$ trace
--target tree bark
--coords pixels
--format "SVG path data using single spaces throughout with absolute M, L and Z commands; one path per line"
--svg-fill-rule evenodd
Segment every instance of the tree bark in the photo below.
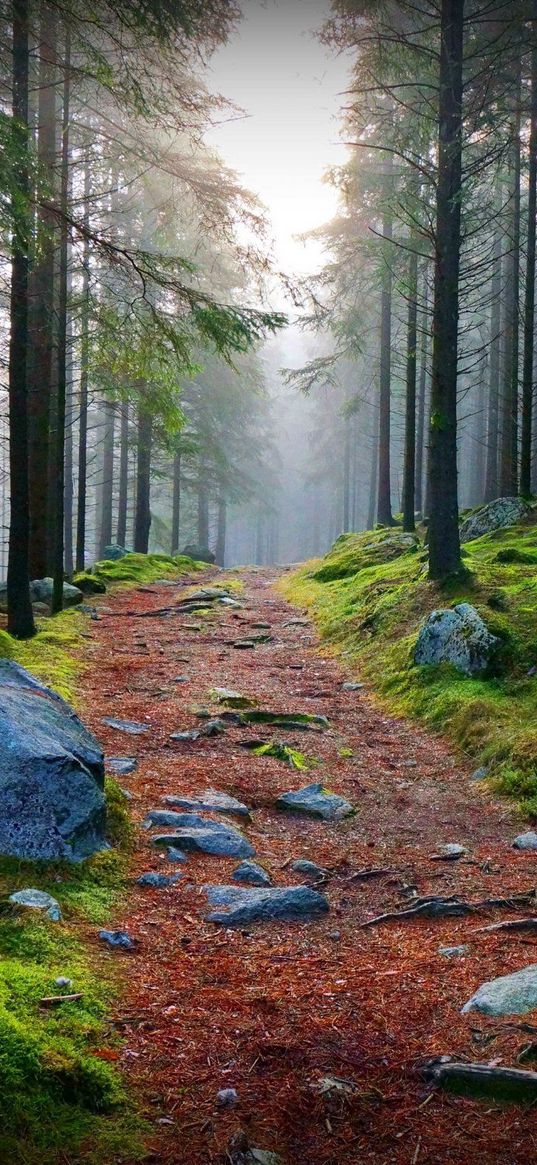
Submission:
M 459 290 L 461 227 L 462 115 L 462 87 L 464 0 L 442 0 L 439 111 L 439 136 L 435 252 L 435 276 L 429 468 L 430 505 L 429 526 L 429 576 L 440 580 L 461 568 L 457 479 L 457 390 Z
M 384 268 L 382 277 L 381 300 L 380 357 L 379 428 L 377 521 L 384 525 L 393 525 L 391 502 L 391 346 L 392 289 L 393 281 L 390 241 L 393 235 L 393 226 L 391 213 L 387 210 L 384 214 L 382 231 L 384 240 L 383 255 Z M 391 155 L 387 168 L 388 178 L 386 184 L 387 193 L 391 193 L 391 177 L 393 166 Z
M 377 512 L 378 488 L 378 464 L 379 442 L 379 424 L 377 420 L 377 425 L 373 427 L 373 435 L 371 455 L 369 492 L 367 526 L 368 529 L 373 529 L 375 525 Z
M 134 551 L 141 553 L 148 554 L 151 519 L 150 500 L 152 436 L 152 417 L 139 405 L 138 412 L 137 439 L 137 473 L 134 536 Z
M 513 121 L 510 165 L 511 175 L 511 189 L 510 193 L 511 209 L 510 245 L 506 259 L 507 273 L 505 294 L 506 306 L 504 383 L 503 390 L 500 468 L 500 489 L 503 496 L 516 495 L 518 488 L 518 401 L 519 379 L 519 321 L 520 299 L 520 225 L 521 195 L 520 188 L 521 154 L 520 61 L 519 59 L 515 101 L 515 112 Z
M 98 557 L 103 559 L 105 547 L 111 544 L 112 538 L 113 503 L 114 455 L 115 420 L 115 404 L 106 400 L 103 404 L 104 418 L 104 430 L 102 454 L 102 470 L 101 503 L 99 548 Z
M 531 491 L 532 447 L 532 424 L 534 385 L 533 380 L 534 350 L 535 308 L 536 217 L 537 213 L 537 0 L 533 0 L 532 23 L 531 86 L 528 194 L 526 257 L 526 276 L 524 318 L 524 344 L 522 386 L 522 423 L 521 446 L 520 491 L 522 496 L 528 497 Z
M 129 424 L 129 409 L 128 402 L 124 401 L 121 405 L 120 418 L 120 457 L 119 470 L 117 527 L 116 540 L 118 545 L 125 548 L 127 536 L 128 485 Z
M 88 399 L 89 328 L 89 242 L 85 236 L 83 246 L 82 271 L 80 356 L 80 383 L 78 453 L 77 518 L 76 553 L 75 559 L 77 571 L 83 571 L 85 567 L 86 515 L 87 467 Z M 90 166 L 87 160 L 84 171 L 84 226 L 87 232 L 90 224 Z
M 67 26 L 65 36 L 63 71 L 64 75 L 63 89 L 60 200 L 61 217 L 59 266 L 58 333 L 57 349 L 58 357 L 56 421 L 56 438 L 54 454 L 55 474 L 54 488 L 55 498 L 53 560 L 53 583 L 52 614 L 59 613 L 63 606 L 64 566 L 64 502 L 65 480 L 65 438 L 67 383 L 68 252 L 68 233 L 67 220 L 69 193 L 69 135 L 70 113 L 70 32 Z
M 418 255 L 414 245 L 416 240 L 412 239 L 411 244 L 413 248 L 410 255 L 409 266 L 406 378 L 405 441 L 403 490 L 403 529 L 408 532 L 415 531 L 415 491 L 416 469 L 416 384 L 417 362 L 417 299 Z
M 215 551 L 216 564 L 223 568 L 225 564 L 226 534 L 226 529 L 227 507 L 225 498 L 220 496 L 218 500 L 217 519 L 217 533 Z
M 27 374 L 29 301 L 28 296 L 29 263 L 28 259 L 29 199 L 30 194 L 28 105 L 29 83 L 29 51 L 28 0 L 15 0 L 13 7 L 13 32 L 12 55 L 13 81 L 13 135 L 19 158 L 17 192 L 12 202 L 13 230 L 11 262 L 9 380 L 10 494 L 11 502 L 7 580 L 8 632 L 17 638 L 26 639 L 35 633 L 29 586 L 29 540 L 30 532 L 28 458 L 28 399 Z
M 175 453 L 173 465 L 173 487 L 172 510 L 171 549 L 172 555 L 180 552 L 180 521 L 181 499 L 181 452 L 178 448 Z
M 420 349 L 420 359 L 417 426 L 416 433 L 415 501 L 416 511 L 423 517 L 424 505 L 423 485 L 424 481 L 426 397 L 427 393 L 427 369 L 429 346 L 429 328 L 427 282 L 427 272 L 425 268 L 424 275 L 424 296 L 422 318 L 422 327 Z
M 493 256 L 493 270 L 491 284 L 491 298 L 488 395 L 487 439 L 484 501 L 488 502 L 498 497 L 499 410 L 500 372 L 501 328 L 502 260 L 502 234 L 500 224 L 496 223 Z M 501 214 L 502 188 L 499 184 L 496 202 L 496 215 Z
M 202 465 L 201 470 L 202 481 L 201 479 L 198 488 L 198 544 L 200 548 L 208 548 L 209 540 L 209 511 L 208 492 L 203 480 L 203 474 L 204 470 Z

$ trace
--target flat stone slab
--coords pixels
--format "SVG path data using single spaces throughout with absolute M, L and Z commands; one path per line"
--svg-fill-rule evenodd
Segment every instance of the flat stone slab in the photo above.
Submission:
M 121 776 L 128 775 L 137 770 L 137 761 L 135 758 L 125 757 L 110 757 L 105 759 L 105 766 L 114 773 Z
M 166 795 L 161 799 L 165 804 L 196 812 L 213 812 L 249 818 L 250 814 L 248 807 L 235 798 L 225 793 L 210 789 L 208 789 L 198 797 L 193 797 L 177 795 Z
M 290 791 L 280 795 L 275 802 L 276 808 L 304 814 L 331 821 L 337 821 L 353 813 L 353 807 L 345 798 L 325 790 L 322 783 L 317 782 L 304 787 L 296 791 Z
M 462 944 L 458 946 L 440 946 L 437 953 L 446 958 L 453 958 L 462 957 L 468 953 L 470 949 L 469 945 L 465 944 Z
M 251 844 L 242 834 L 230 828 L 222 828 L 215 830 L 204 828 L 187 827 L 175 830 L 173 834 L 161 834 L 153 839 L 155 846 L 176 847 L 181 850 L 202 852 L 216 856 L 240 858 L 254 856 L 255 850 Z
M 272 886 L 272 880 L 270 876 L 263 867 L 253 861 L 245 860 L 233 871 L 232 877 L 234 881 L 245 883 L 256 886 Z
M 247 925 L 257 921 L 286 920 L 306 920 L 317 917 L 329 911 L 329 903 L 325 896 L 306 886 L 247 890 L 228 885 L 205 887 L 210 905 L 227 909 L 213 911 L 206 916 L 207 920 L 230 927 Z
M 182 874 L 167 875 L 154 871 L 150 871 L 143 874 L 135 880 L 138 886 L 147 886 L 155 888 L 166 888 L 178 882 Z
M 187 855 L 177 848 L 172 846 L 168 846 L 166 850 L 166 860 L 171 863 L 182 863 L 187 861 Z
M 137 722 L 109 717 L 105 717 L 101 722 L 118 731 L 131 735 L 140 735 L 149 732 L 149 726 Z
M 306 859 L 298 859 L 292 863 L 291 868 L 293 871 L 315 879 L 324 878 L 326 875 L 326 871 L 314 862 Z
M 537 964 L 533 964 L 517 972 L 482 984 L 462 1009 L 462 1014 L 467 1014 L 473 1011 L 478 1011 L 485 1015 L 498 1016 L 524 1014 L 537 1008 Z
M 57 900 L 47 893 L 36 889 L 30 888 L 12 893 L 9 897 L 9 901 L 14 904 L 33 910 L 42 911 L 51 921 L 60 921 L 62 917 L 60 905 Z
M 110 946 L 114 948 L 129 950 L 134 949 L 135 944 L 128 934 L 120 930 L 115 930 L 111 931 L 103 929 L 99 933 L 99 938 Z
M 521 850 L 537 851 L 537 832 L 529 831 L 525 833 L 517 836 L 512 843 L 514 848 Z
M 198 814 L 186 812 L 182 813 L 169 810 L 152 810 L 146 816 L 143 822 L 144 828 L 160 827 L 187 828 L 203 829 L 218 832 L 233 832 L 233 828 L 226 823 L 203 817 Z

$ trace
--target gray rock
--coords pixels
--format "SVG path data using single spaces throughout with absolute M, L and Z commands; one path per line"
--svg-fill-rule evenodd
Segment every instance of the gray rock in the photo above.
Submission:
M 140 735 L 149 732 L 149 726 L 141 724 L 137 722 L 109 717 L 105 717 L 101 722 L 118 731 L 131 735 Z
M 537 964 L 533 964 L 515 973 L 483 983 L 462 1009 L 462 1014 L 467 1014 L 473 1011 L 478 1011 L 486 1015 L 498 1016 L 518 1014 L 524 1014 L 535 1009 L 537 1005 Z
M 121 776 L 129 775 L 137 769 L 137 761 L 135 758 L 123 757 L 108 757 L 105 762 L 106 767 L 115 774 Z
M 469 952 L 470 948 L 467 944 L 462 944 L 458 946 L 441 946 L 437 949 L 439 954 L 446 958 L 454 958 L 463 956 Z
M 537 833 L 529 830 L 528 832 L 518 835 L 513 842 L 513 847 L 520 850 L 537 850 Z
M 118 561 L 125 557 L 130 551 L 118 544 L 110 544 L 106 546 L 105 545 L 103 555 L 105 561 Z
M 489 774 L 489 767 L 486 765 L 481 766 L 472 773 L 470 779 L 473 781 L 478 781 L 483 780 L 487 778 Z
M 110 946 L 115 948 L 119 948 L 129 950 L 133 949 L 135 944 L 128 934 L 120 930 L 115 930 L 111 931 L 103 929 L 99 933 L 99 938 Z
M 192 558 L 195 561 L 205 562 L 211 565 L 215 563 L 215 556 L 207 547 L 203 547 L 196 544 L 189 544 L 182 550 L 181 555 Z
M 249 818 L 250 814 L 247 806 L 228 794 L 211 789 L 207 789 L 201 796 L 195 797 L 169 795 L 162 798 L 164 803 L 195 812 L 207 811 Z
M 243 861 L 233 872 L 232 877 L 234 881 L 250 884 L 256 886 L 270 886 L 272 883 L 270 876 L 260 865 L 252 861 Z
M 459 859 L 467 853 L 467 849 L 463 846 L 457 843 L 446 843 L 438 847 L 437 855 L 447 861 L 454 861 Z
M 220 1108 L 230 1108 L 235 1106 L 238 1101 L 238 1094 L 235 1088 L 227 1088 L 220 1090 L 217 1094 L 217 1103 Z
M 35 889 L 26 889 L 12 893 L 9 897 L 10 902 L 29 909 L 39 911 L 45 913 L 48 918 L 53 921 L 60 921 L 62 917 L 60 905 L 51 895 L 42 891 Z
M 56 987 L 60 988 L 60 989 L 64 988 L 66 989 L 71 988 L 73 984 L 73 980 L 67 977 L 63 976 L 58 976 L 54 982 Z
M 341 819 L 353 813 L 353 807 L 345 798 L 327 791 L 323 787 L 322 783 L 313 783 L 297 791 L 290 791 L 279 796 L 276 801 L 276 808 L 293 811 L 332 821 Z
M 216 832 L 233 832 L 233 828 L 226 823 L 210 819 L 195 813 L 184 812 L 182 813 L 169 810 L 152 810 L 146 815 L 143 824 L 146 829 L 156 826 L 203 829 Z
M 528 516 L 530 509 L 529 505 L 519 497 L 506 497 L 494 500 L 466 517 L 460 525 L 460 539 L 463 543 L 480 537 L 497 529 L 517 524 L 524 520 Z
M 176 741 L 195 741 L 202 735 L 199 729 L 192 729 L 191 730 L 177 731 L 170 735 L 170 739 Z
M 346 682 L 342 684 L 342 690 L 347 691 L 356 691 L 361 690 L 365 687 L 364 683 L 354 682 Z
M 0 659 L 0 853 L 30 860 L 81 859 L 105 847 L 104 758 L 98 743 L 65 701 L 11 660 Z
M 187 861 L 187 855 L 177 848 L 172 846 L 168 846 L 166 850 L 166 859 L 171 863 L 182 863 Z
M 187 851 L 196 851 L 214 855 L 240 858 L 253 856 L 255 852 L 254 848 L 244 836 L 230 827 L 214 830 L 205 828 L 185 827 L 177 830 L 171 834 L 162 834 L 154 838 L 154 844 L 166 847 L 172 846 Z
M 210 906 L 227 907 L 227 909 L 213 911 L 206 916 L 207 920 L 227 926 L 242 926 L 258 921 L 306 919 L 317 917 L 330 909 L 327 899 L 321 894 L 307 886 L 246 890 L 232 886 L 206 886 Z
M 282 1158 L 277 1154 L 271 1151 L 257 1148 L 250 1148 L 246 1154 L 244 1165 L 284 1165 Z
M 483 671 L 488 665 L 499 640 L 490 633 L 475 608 L 464 602 L 450 609 L 435 609 L 420 630 L 414 655 L 415 663 L 419 665 L 435 665 L 443 663 L 449 663 L 466 675 L 473 675 Z
M 230 598 L 230 593 L 223 588 L 216 588 L 204 587 L 192 593 L 179 602 L 179 606 L 188 605 L 192 603 L 209 603 L 218 601 L 224 598 Z
M 151 871 L 143 874 L 136 880 L 137 884 L 141 886 L 148 886 L 156 888 L 165 888 L 178 882 L 181 876 L 180 874 L 171 875 L 167 875 L 157 872 Z
M 315 879 L 324 878 L 327 872 L 315 863 L 306 859 L 298 859 L 291 864 L 291 869 L 296 872 Z
M 49 614 L 52 603 L 53 589 L 53 578 L 45 578 L 40 580 L 35 580 L 30 583 L 30 595 L 32 603 L 36 608 L 36 613 L 42 613 Z M 79 588 L 67 583 L 63 583 L 63 604 L 64 608 L 76 606 L 82 603 L 84 598 L 83 592 Z M 3 582 L 0 586 L 0 611 L 7 611 L 7 584 Z

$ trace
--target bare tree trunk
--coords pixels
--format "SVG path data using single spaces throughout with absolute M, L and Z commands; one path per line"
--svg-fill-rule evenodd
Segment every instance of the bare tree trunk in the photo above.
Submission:
M 528 497 L 531 491 L 532 445 L 532 421 L 534 388 L 533 377 L 534 352 L 535 309 L 536 218 L 537 214 L 537 0 L 533 0 L 532 9 L 531 101 L 529 149 L 528 205 L 526 253 L 526 277 L 524 319 L 524 345 L 522 387 L 522 423 L 520 489 L 521 495 Z
M 403 501 L 403 529 L 408 532 L 415 531 L 415 488 L 416 466 L 416 383 L 417 361 L 417 293 L 418 257 L 414 238 L 411 242 L 413 247 L 410 255 L 409 266 L 406 384 L 405 443 L 404 462 Z
M 180 521 L 181 499 L 181 465 L 182 457 L 181 452 L 178 448 L 175 453 L 173 465 L 173 488 L 172 511 L 171 552 L 173 554 L 179 553 L 180 547 Z
M 521 143 L 520 133 L 521 119 L 520 96 L 520 61 L 518 61 L 518 75 L 515 99 L 516 106 L 512 129 L 511 159 L 510 163 L 511 177 L 511 219 L 509 252 L 506 258 L 507 272 L 505 296 L 506 302 L 505 352 L 500 469 L 500 487 L 502 495 L 516 495 L 518 486 L 518 413 L 519 363 L 520 255 L 520 198 Z
M 378 491 L 378 467 L 379 437 L 378 426 L 376 433 L 374 424 L 371 458 L 370 473 L 369 496 L 367 524 L 367 529 L 373 529 L 376 523 Z
M 216 563 L 223 568 L 225 564 L 226 534 L 226 523 L 227 511 L 226 500 L 221 494 L 218 499 L 217 522 L 217 534 L 215 552 Z
M 393 525 L 391 503 L 391 370 L 392 288 L 393 282 L 391 249 L 389 245 L 393 235 L 393 226 L 391 212 L 385 212 L 383 218 L 383 236 L 384 240 L 383 259 L 384 266 L 381 293 L 380 369 L 379 416 L 378 480 L 377 521 L 384 525 Z M 390 154 L 390 160 L 387 164 L 387 177 L 386 188 L 390 192 L 393 161 Z
M 52 613 L 59 613 L 63 606 L 64 564 L 64 501 L 65 479 L 65 439 L 67 384 L 68 249 L 68 233 L 67 220 L 69 193 L 69 135 L 70 113 L 70 32 L 67 26 L 65 36 L 63 69 L 64 73 L 62 119 L 61 176 L 60 201 L 61 217 L 60 236 L 58 320 L 58 357 L 55 464 L 55 503 Z
M 342 532 L 348 532 L 351 528 L 351 476 L 350 472 L 351 464 L 351 427 L 350 420 L 347 416 L 345 419 L 344 439 L 343 474 L 342 486 L 343 492 L 343 519 Z
M 74 498 L 73 431 L 74 421 L 73 378 L 73 336 L 72 317 L 68 318 L 68 367 L 65 442 L 65 477 L 64 500 L 64 518 L 65 570 L 67 575 L 71 576 L 74 570 L 73 547 L 73 510 Z M 68 280 L 68 294 L 70 294 L 71 280 Z
M 208 492 L 203 480 L 204 467 L 201 465 L 201 479 L 198 488 L 198 546 L 203 549 L 208 548 L 209 540 L 209 505 Z
M 415 482 L 415 507 L 418 513 L 423 517 L 424 505 L 423 489 L 424 479 L 425 445 L 425 430 L 427 383 L 427 369 L 429 349 L 429 334 L 427 272 L 425 268 L 424 275 L 424 295 L 422 319 L 422 329 L 420 349 L 420 359 L 417 426 L 416 433 L 416 459 Z
M 80 357 L 80 382 L 78 455 L 77 516 L 76 551 L 75 559 L 77 571 L 83 571 L 85 567 L 86 517 L 87 467 L 88 399 L 89 318 L 89 243 L 86 236 L 83 243 L 82 276 Z M 84 226 L 88 231 L 90 223 L 89 203 L 90 195 L 90 161 L 86 161 L 84 172 Z
M 112 538 L 113 503 L 114 453 L 115 425 L 115 404 L 106 400 L 103 405 L 104 413 L 104 430 L 102 454 L 102 475 L 99 547 L 98 556 L 101 560 L 104 556 L 105 547 L 111 544 Z
M 129 424 L 129 409 L 128 402 L 124 401 L 121 405 L 120 414 L 120 453 L 118 495 L 118 507 L 116 541 L 123 549 L 126 545 L 127 531 L 128 483 Z
M 145 411 L 139 405 L 138 410 L 137 441 L 137 470 L 134 539 L 134 551 L 148 554 L 151 519 L 150 502 L 152 435 L 152 419 L 150 414 Z
M 28 403 L 27 372 L 29 307 L 28 296 L 29 263 L 28 258 L 27 221 L 30 193 L 28 104 L 29 82 L 29 53 L 28 0 L 15 0 L 13 7 L 12 67 L 13 71 L 13 137 L 18 159 L 18 184 L 17 195 L 12 204 L 13 227 L 11 264 L 10 314 L 9 389 L 10 484 L 11 494 L 8 568 L 7 577 L 8 633 L 25 640 L 35 633 L 29 586 L 29 541 L 30 533 L 28 459 Z
M 502 270 L 502 238 L 501 225 L 497 223 L 495 229 L 493 256 L 493 270 L 491 284 L 491 303 L 490 326 L 487 437 L 485 483 L 484 501 L 489 502 L 498 496 L 499 409 L 500 375 Z M 502 201 L 502 187 L 499 183 L 496 201 L 496 213 L 500 214 Z
M 435 244 L 435 279 L 429 467 L 430 508 L 429 525 L 429 574 L 432 579 L 442 579 L 461 568 L 460 552 L 457 479 L 457 390 L 459 287 L 461 223 L 462 117 L 462 87 L 464 0 L 442 0 L 439 111 L 439 149 L 437 187 L 437 214 Z

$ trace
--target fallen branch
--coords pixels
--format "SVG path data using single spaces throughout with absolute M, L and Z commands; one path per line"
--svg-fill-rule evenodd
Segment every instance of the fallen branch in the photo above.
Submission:
M 382 922 L 398 920 L 405 920 L 420 917 L 434 918 L 451 916 L 460 917 L 480 910 L 496 908 L 511 908 L 535 901 L 535 888 L 526 892 L 507 898 L 486 899 L 473 903 L 463 901 L 454 896 L 448 898 L 434 897 L 419 900 L 414 906 L 401 911 L 388 912 L 360 924 L 362 928 L 376 925 Z
M 83 998 L 83 993 L 73 993 L 71 994 L 59 995 L 41 998 L 39 1001 L 41 1007 L 54 1007 L 66 1003 L 76 1001 Z
M 365 880 L 395 873 L 394 869 L 384 868 L 363 868 L 348 876 L 346 881 Z
M 477 928 L 475 933 L 492 932 L 505 930 L 514 931 L 537 931 L 537 918 L 532 917 L 530 918 L 513 920 L 489 925 L 484 927 Z
M 476 1095 L 501 1100 L 505 1103 L 535 1103 L 537 1099 L 537 1073 L 521 1069 L 490 1067 L 486 1064 L 474 1063 L 433 1062 L 425 1066 L 424 1075 L 449 1091 L 467 1096 Z

